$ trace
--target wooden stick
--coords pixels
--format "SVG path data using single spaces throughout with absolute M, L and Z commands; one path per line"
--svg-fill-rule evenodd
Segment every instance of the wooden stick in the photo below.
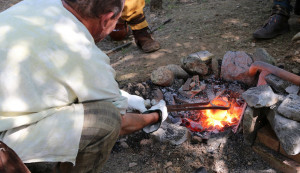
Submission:
M 164 25 L 170 22 L 172 20 L 170 19 L 169 19 L 165 21 L 157 27 L 155 27 L 155 28 L 150 30 L 150 34 L 154 33 L 154 32 Z
M 129 42 L 114 48 L 110 50 L 103 52 L 106 53 L 108 55 L 116 51 L 118 51 L 131 45 L 132 43 L 132 41 Z

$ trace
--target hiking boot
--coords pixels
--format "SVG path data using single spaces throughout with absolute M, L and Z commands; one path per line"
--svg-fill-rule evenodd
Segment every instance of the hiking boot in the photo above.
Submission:
M 156 50 L 160 49 L 160 44 L 152 38 L 151 34 L 148 32 L 149 28 L 147 27 L 140 30 L 133 30 L 133 36 L 134 34 L 135 41 L 138 47 L 140 47 L 143 51 L 147 53 L 156 51 Z
M 277 36 L 285 33 L 289 31 L 288 17 L 278 14 L 273 14 L 264 25 L 264 26 L 259 29 L 253 33 L 253 37 L 257 39 L 268 39 L 273 38 Z

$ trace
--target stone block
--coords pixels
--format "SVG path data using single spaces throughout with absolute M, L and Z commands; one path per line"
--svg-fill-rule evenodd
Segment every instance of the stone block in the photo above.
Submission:
M 281 145 L 288 155 L 296 155 L 300 153 L 300 124 L 299 122 L 288 119 L 282 116 L 275 110 L 271 110 L 268 114 L 267 117 L 271 125 L 271 126 L 279 140 Z
M 221 77 L 226 80 L 229 81 L 239 81 L 244 83 L 250 86 L 252 86 L 256 85 L 256 81 L 255 76 L 250 76 L 249 73 L 249 69 L 251 65 L 253 62 L 252 58 L 247 54 L 245 52 L 239 51 L 235 52 L 229 51 L 224 55 L 221 67 Z
M 288 86 L 285 90 L 288 94 L 296 94 L 297 95 L 299 93 L 300 89 L 300 87 L 296 85 L 292 85 Z
M 287 81 L 283 80 L 280 78 L 272 74 L 270 74 L 266 76 L 265 79 L 268 84 L 277 92 L 281 93 L 285 93 L 286 88 L 291 84 Z
M 263 147 L 258 145 L 255 145 L 251 148 L 257 153 L 272 167 L 277 170 L 286 173 L 299 173 L 300 171 L 300 164 L 282 155 L 276 154 L 269 149 L 269 150 Z
M 280 148 L 280 143 L 275 133 L 272 129 L 270 125 L 268 125 L 258 130 L 257 137 L 258 141 L 266 146 L 271 149 L 278 152 Z
M 201 60 L 203 62 L 207 63 L 211 60 L 214 55 L 211 53 L 207 51 L 198 51 L 200 52 L 193 53 L 188 56 L 192 58 L 197 58 Z
M 288 155 L 284 150 L 281 145 L 280 147 L 280 153 L 293 160 L 300 164 L 300 154 L 294 155 Z
M 257 130 L 263 126 L 262 122 L 260 120 L 262 116 L 259 116 L 260 111 L 256 109 L 250 108 L 252 107 L 247 107 L 244 113 L 243 120 L 243 132 L 244 140 L 245 144 L 250 145 L 252 145 L 254 142 L 256 138 L 257 134 Z
M 171 124 L 165 121 L 158 130 L 152 133 L 151 132 L 151 137 L 157 141 L 164 143 L 169 143 L 173 145 L 179 145 L 186 141 L 186 140 L 190 140 L 191 136 L 190 132 L 189 131 L 186 127 L 180 126 L 176 124 Z
M 277 103 L 279 99 L 278 97 L 273 91 L 270 86 L 266 85 L 260 85 L 262 86 L 254 87 L 253 87 L 249 89 L 242 94 L 242 96 L 250 107 L 259 108 L 265 107 L 269 107 L 276 104 Z
M 267 147 L 282 154 L 291 159 L 297 162 L 298 163 L 300 163 L 300 154 L 294 155 L 288 155 L 284 150 L 280 144 L 279 140 L 276 135 L 274 131 L 272 129 L 270 125 L 267 125 L 265 126 L 259 130 L 258 129 L 257 138 L 257 142 L 258 142 L 265 145 Z
M 295 94 L 290 94 L 285 98 L 278 108 L 278 112 L 285 117 L 289 119 L 294 120 L 300 122 L 300 96 L 299 96 Z

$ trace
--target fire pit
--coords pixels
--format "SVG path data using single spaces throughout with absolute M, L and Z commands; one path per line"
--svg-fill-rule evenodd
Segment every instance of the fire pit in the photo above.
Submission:
M 243 90 L 241 85 L 237 83 L 230 83 L 217 79 L 211 78 L 200 82 L 198 76 L 194 76 L 193 78 L 187 80 L 187 82 L 177 90 L 172 88 L 163 88 L 164 95 L 169 105 L 168 108 L 171 117 L 176 119 L 172 121 L 180 121 L 182 126 L 186 127 L 195 135 L 199 136 L 204 139 L 208 139 L 211 135 L 226 131 L 231 130 L 235 133 L 240 123 L 246 105 L 244 101 L 239 97 Z

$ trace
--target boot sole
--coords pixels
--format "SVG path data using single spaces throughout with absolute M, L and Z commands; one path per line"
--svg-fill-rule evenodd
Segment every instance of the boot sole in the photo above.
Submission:
M 266 36 L 258 35 L 254 33 L 253 32 L 253 37 L 256 39 L 271 39 L 276 37 L 280 35 L 282 35 L 290 31 L 289 29 L 283 31 L 282 32 L 271 35 Z

